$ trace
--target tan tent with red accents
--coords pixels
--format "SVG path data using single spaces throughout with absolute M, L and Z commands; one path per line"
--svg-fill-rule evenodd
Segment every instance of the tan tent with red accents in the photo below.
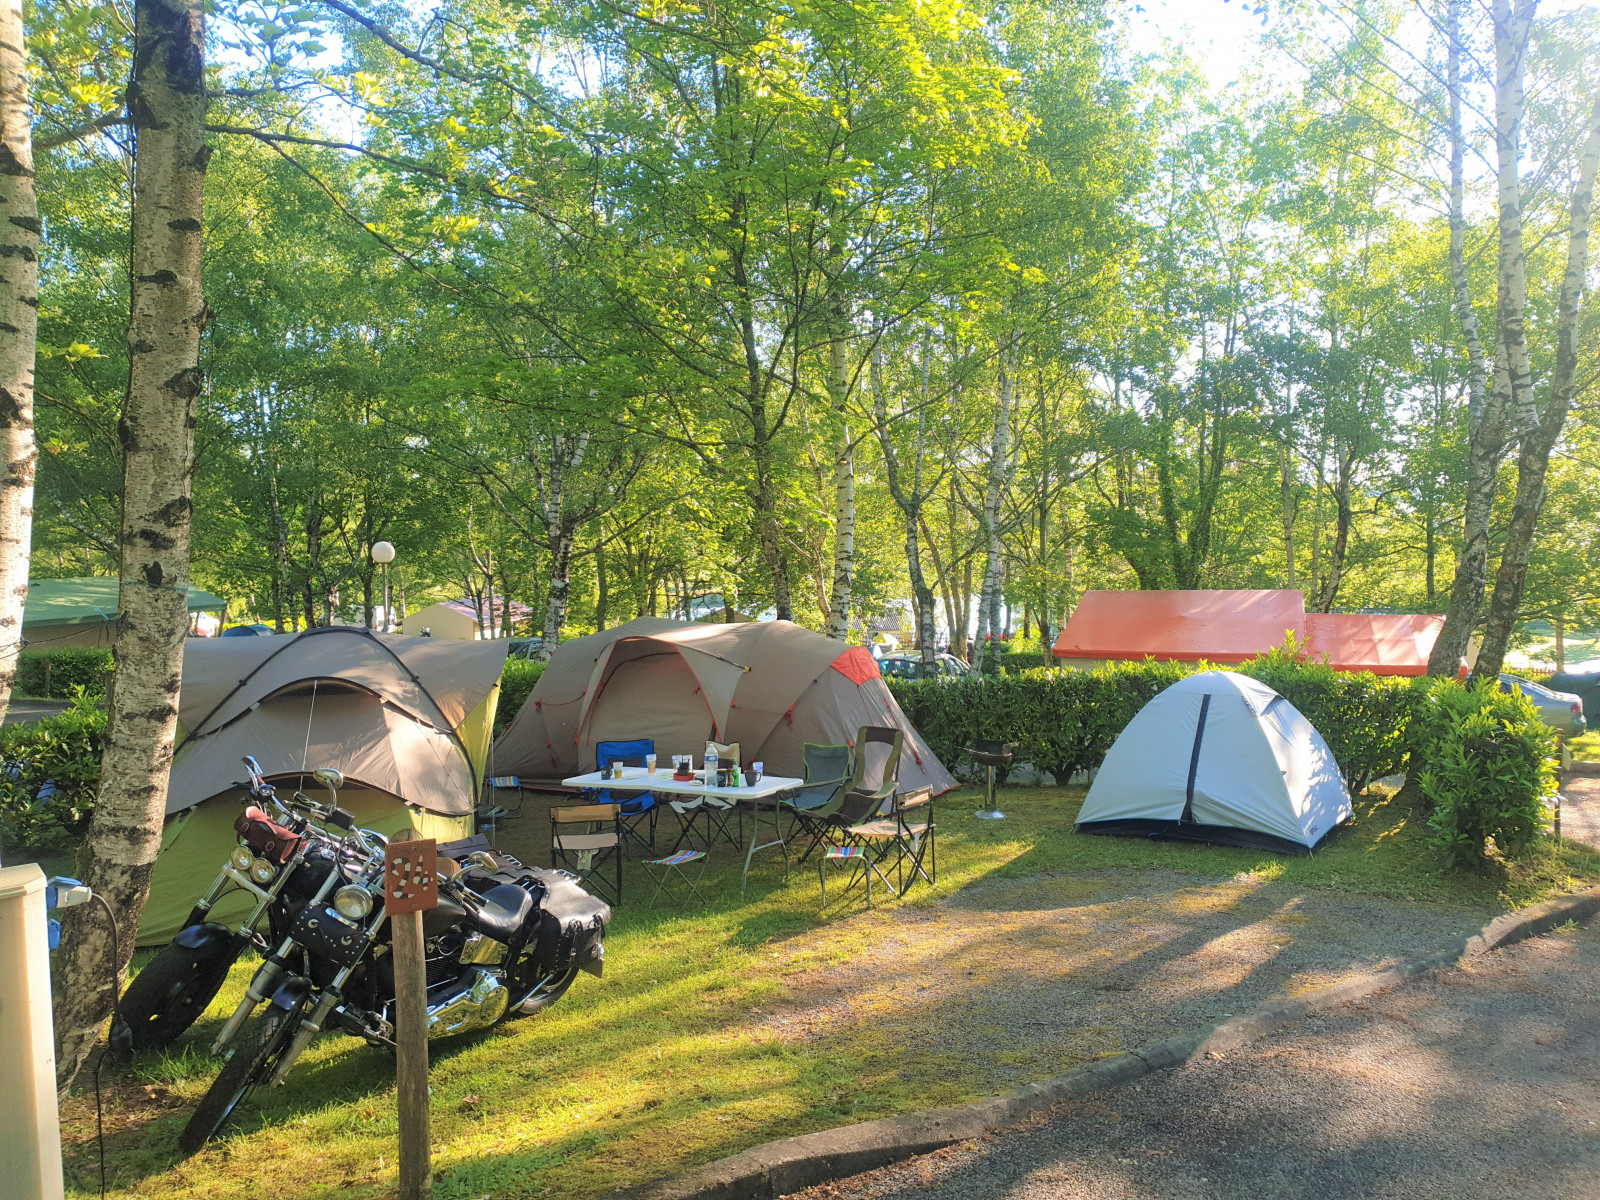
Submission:
M 787 621 L 701 625 L 646 617 L 560 645 L 520 712 L 491 748 L 491 772 L 532 781 L 555 780 L 596 769 L 595 743 L 650 738 L 664 761 L 673 753 L 702 754 L 707 739 L 740 743 L 743 762 L 762 761 L 768 774 L 802 777 L 804 744 L 851 744 L 862 725 L 893 726 L 907 734 L 899 773 L 903 787 L 931 786 L 938 793 L 955 787 L 954 780 L 903 715 L 866 649 L 846 646 Z

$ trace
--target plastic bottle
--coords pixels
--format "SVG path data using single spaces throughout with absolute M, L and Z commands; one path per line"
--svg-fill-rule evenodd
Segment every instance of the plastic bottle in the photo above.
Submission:
M 704 761 L 704 782 L 707 787 L 715 786 L 717 782 L 718 760 L 718 753 L 713 749 L 708 748 Z

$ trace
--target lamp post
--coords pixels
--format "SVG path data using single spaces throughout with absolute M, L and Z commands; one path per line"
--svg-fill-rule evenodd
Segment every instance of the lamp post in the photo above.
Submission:
M 382 588 L 383 610 L 382 631 L 387 632 L 392 630 L 392 616 L 390 606 L 389 575 L 389 565 L 395 558 L 395 549 L 391 542 L 380 541 L 373 544 L 370 551 L 372 560 L 383 568 Z

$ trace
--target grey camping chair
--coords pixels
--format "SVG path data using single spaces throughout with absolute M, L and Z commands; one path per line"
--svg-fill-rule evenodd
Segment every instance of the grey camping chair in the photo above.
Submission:
M 810 844 L 799 860 L 803 864 L 821 842 L 823 833 L 842 803 L 846 786 L 852 782 L 850 767 L 850 747 L 842 745 L 823 745 L 807 743 L 803 748 L 805 786 L 787 801 L 795 828 L 803 836 L 810 837 Z
M 854 770 L 850 782 L 839 797 L 836 808 L 826 818 L 819 821 L 812 848 L 822 843 L 838 846 L 855 844 L 849 833 L 850 827 L 888 812 L 893 804 L 897 788 L 898 765 L 903 748 L 904 735 L 901 730 L 890 727 L 865 726 L 859 729 L 854 750 Z

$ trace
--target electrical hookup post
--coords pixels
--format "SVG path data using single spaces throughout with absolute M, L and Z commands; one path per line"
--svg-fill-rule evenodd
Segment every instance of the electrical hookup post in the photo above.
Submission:
M 396 998 L 395 1028 L 399 1133 L 399 1200 L 424 1200 L 431 1195 L 431 1167 L 427 1005 L 422 912 L 438 906 L 436 840 L 422 840 L 391 843 L 385 850 L 384 898 L 390 927 Z

